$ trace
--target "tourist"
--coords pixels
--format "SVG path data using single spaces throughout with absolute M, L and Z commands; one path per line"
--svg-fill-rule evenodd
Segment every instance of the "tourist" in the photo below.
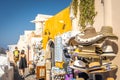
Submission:
M 19 55 L 20 51 L 19 52 L 18 47 L 15 47 L 15 50 L 13 52 L 14 64 L 15 68 L 17 65 L 17 63 L 19 59 Z
M 27 62 L 26 55 L 24 50 L 22 50 L 19 58 L 19 64 L 20 74 L 22 78 L 24 78 L 25 70 L 26 67 L 27 69 Z

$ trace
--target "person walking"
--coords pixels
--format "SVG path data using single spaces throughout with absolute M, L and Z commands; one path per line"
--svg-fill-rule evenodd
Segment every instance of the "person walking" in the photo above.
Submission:
M 18 47 L 15 47 L 15 50 L 13 52 L 14 64 L 15 68 L 17 65 L 18 60 L 19 62 L 19 56 L 20 50 L 19 52 Z
M 19 59 L 19 67 L 20 71 L 19 69 L 21 77 L 24 78 L 25 74 L 24 76 L 25 72 L 25 68 L 27 68 L 27 62 L 26 55 L 24 50 L 21 50 L 21 53 Z

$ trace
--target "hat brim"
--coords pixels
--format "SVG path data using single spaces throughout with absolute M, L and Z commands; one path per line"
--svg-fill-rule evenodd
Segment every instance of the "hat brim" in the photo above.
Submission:
M 76 36 L 75 39 L 76 42 L 81 45 L 90 45 L 95 43 L 103 38 L 104 36 L 100 34 L 100 35 L 95 36 L 90 38 L 86 38 L 86 39 L 79 37 L 81 36 Z
M 87 58 L 91 57 L 95 58 L 99 58 L 98 54 L 94 53 L 81 52 L 77 54 L 79 55 L 77 56 L 84 57 L 89 57 Z
M 101 54 L 101 56 L 105 56 L 112 57 L 116 56 L 116 54 L 112 53 L 103 53 L 105 54 Z
M 98 32 L 98 34 L 102 34 L 104 38 L 108 38 L 118 40 L 118 37 L 115 35 L 111 33 L 106 33 Z
M 88 72 L 88 69 L 86 68 L 79 68 L 72 65 L 73 66 L 69 66 L 70 68 L 82 71 L 83 72 Z

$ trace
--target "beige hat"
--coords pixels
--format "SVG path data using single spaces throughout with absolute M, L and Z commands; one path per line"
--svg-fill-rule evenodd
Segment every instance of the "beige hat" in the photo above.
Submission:
M 99 33 L 97 34 L 103 34 L 104 37 L 107 37 L 113 39 L 118 39 L 118 37 L 117 36 L 113 34 L 113 30 L 112 27 L 108 26 L 102 26 L 102 27 Z
M 96 45 L 91 45 L 89 46 L 83 46 L 82 48 L 82 52 L 91 53 L 95 53 Z
M 94 27 L 88 27 L 84 30 L 84 35 L 80 37 L 84 39 L 85 39 L 97 36 L 98 35 Z
M 75 46 L 79 45 L 79 43 L 75 41 L 75 37 L 71 37 L 68 42 L 68 45 Z
M 97 42 L 98 41 L 103 38 L 103 35 L 102 34 L 98 34 L 95 29 L 94 27 L 87 27 L 84 32 L 84 35 L 79 35 L 75 36 L 75 41 L 76 41 L 81 45 L 90 45 Z

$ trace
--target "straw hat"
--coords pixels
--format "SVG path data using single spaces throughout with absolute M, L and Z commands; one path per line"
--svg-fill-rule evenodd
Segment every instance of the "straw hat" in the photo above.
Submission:
M 112 77 L 108 77 L 107 80 L 116 80 Z
M 118 39 L 118 37 L 117 36 L 113 34 L 113 30 L 112 27 L 108 26 L 102 26 L 101 30 L 100 30 L 99 34 L 103 34 L 104 37 L 107 37 L 113 39 Z
M 103 38 L 103 35 L 102 34 L 98 34 L 95 29 L 94 27 L 87 27 L 84 32 L 84 35 L 79 36 L 81 35 L 79 35 L 75 36 L 75 40 L 81 45 L 90 45 L 97 42 L 98 41 Z
M 77 55 L 77 56 L 84 57 L 89 57 L 93 56 L 96 57 L 97 55 L 95 51 L 96 47 L 96 45 L 92 45 L 88 46 L 83 46 L 80 51 L 79 48 L 75 48 L 77 49 L 73 52 L 78 54 Z
M 92 62 L 89 64 L 89 68 L 100 67 L 100 62 Z
M 94 27 L 88 27 L 84 30 L 84 35 L 80 37 L 84 39 L 85 39 L 97 36 L 98 35 Z

